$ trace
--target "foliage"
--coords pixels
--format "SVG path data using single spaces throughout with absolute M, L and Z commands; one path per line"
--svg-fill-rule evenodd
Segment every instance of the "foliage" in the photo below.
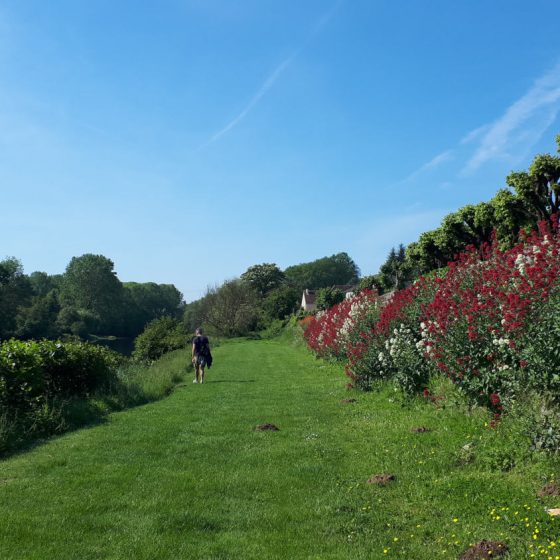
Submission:
M 264 296 L 273 290 L 279 288 L 284 281 L 285 277 L 284 273 L 280 270 L 276 264 L 264 263 L 259 265 L 254 265 L 248 268 L 241 276 L 241 280 L 248 283 L 255 291 L 258 294 L 262 297 Z
M 120 355 L 101 346 L 78 342 L 36 341 L 25 341 L 10 340 L 0 343 L 0 453 L 13 450 L 39 437 L 45 437 L 100 420 L 110 411 L 151 401 L 166 396 L 184 373 L 189 362 L 185 354 L 178 359 L 171 352 L 150 367 L 125 361 Z
M 190 344 L 187 334 L 182 323 L 177 319 L 167 316 L 152 320 L 146 327 L 142 333 L 135 339 L 133 357 L 139 361 L 153 361 L 159 358 L 168 352 L 182 348 Z
M 29 304 L 32 296 L 32 288 L 28 278 L 23 273 L 23 268 L 21 262 L 14 257 L 10 257 L 0 261 L 0 340 L 15 335 L 16 327 L 16 317 L 18 307 Z
M 227 337 L 242 336 L 254 331 L 258 323 L 260 298 L 254 290 L 248 283 L 238 279 L 225 281 L 221 286 L 209 289 L 203 298 L 186 306 L 185 313 L 185 321 L 188 326 L 195 328 L 201 326 L 211 330 L 216 334 Z
M 38 295 L 33 297 L 31 303 L 28 307 L 20 307 L 16 319 L 16 333 L 19 338 L 27 339 L 32 338 L 55 338 L 60 332 L 57 326 L 57 319 L 61 310 L 56 289 L 53 289 L 44 295 Z M 71 330 L 65 332 L 72 332 Z
M 125 335 L 134 336 L 141 332 L 150 321 L 159 317 L 168 316 L 177 318 L 181 315 L 183 295 L 173 284 L 157 284 L 153 282 L 141 283 L 129 282 L 123 284 L 124 290 L 123 299 L 125 330 Z
M 335 305 L 340 303 L 344 300 L 345 296 L 343 291 L 335 287 L 328 287 L 326 288 L 322 288 L 317 291 L 316 296 L 315 302 L 318 310 L 322 310 L 323 311 L 328 309 Z
M 278 319 L 282 320 L 296 312 L 299 306 L 299 302 L 301 295 L 297 290 L 289 286 L 281 286 L 267 294 L 261 304 L 266 322 L 273 321 Z
M 68 305 L 79 311 L 82 310 L 87 312 L 97 319 L 98 327 L 94 333 L 98 334 L 107 331 L 118 319 L 121 309 L 123 298 L 122 292 L 123 288 L 115 273 L 113 261 L 102 255 L 85 254 L 79 257 L 73 257 L 67 267 L 64 276 L 61 295 L 63 303 Z
M 284 272 L 286 277 L 286 281 L 292 286 L 300 291 L 307 288 L 314 289 L 322 288 L 337 285 L 352 285 L 358 282 L 359 274 L 359 269 L 355 262 L 349 257 L 347 253 L 343 252 L 331 256 L 322 258 L 308 263 L 304 263 L 288 267 Z
M 380 294 L 383 293 L 383 283 L 381 278 L 379 274 L 362 277 L 358 284 L 358 291 L 369 290 L 374 290 Z
M 385 262 L 381 267 L 379 277 L 383 289 L 390 290 L 402 289 L 408 284 L 412 277 L 412 268 L 410 262 L 406 257 L 405 248 L 401 243 L 396 251 L 394 248 L 392 248 Z
M 0 451 L 25 437 L 26 432 L 32 436 L 55 432 L 63 428 L 60 411 L 64 402 L 77 398 L 86 398 L 99 391 L 108 391 L 117 381 L 116 372 L 121 363 L 122 357 L 102 347 L 78 342 L 30 341 L 20 341 L 13 339 L 0 343 L 0 416 L 5 433 L 0 438 Z

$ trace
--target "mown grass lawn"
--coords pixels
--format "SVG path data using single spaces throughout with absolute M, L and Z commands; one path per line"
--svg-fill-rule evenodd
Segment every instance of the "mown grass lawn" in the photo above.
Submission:
M 204 385 L 193 385 L 190 379 L 164 400 L 111 415 L 107 423 L 65 435 L 0 463 L 0 559 L 296 559 L 457 558 L 470 544 L 485 539 L 505 541 L 510 548 L 509 558 L 560 558 L 560 523 L 545 513 L 544 506 L 560 506 L 560 498 L 537 499 L 535 492 L 556 475 L 554 460 L 540 456 L 498 469 L 509 450 L 498 445 L 501 428 L 490 431 L 481 413 L 467 415 L 454 406 L 437 406 L 418 401 L 402 406 L 388 387 L 373 393 L 347 392 L 341 366 L 329 365 L 282 341 L 242 341 L 225 344 L 215 350 L 215 363 Z M 393 474 L 396 479 L 385 486 L 366 483 L 373 474 Z M 274 423 L 281 431 L 254 431 L 257 424 Z M 471 449 L 485 449 L 482 462 Z M 415 433 L 417 427 L 431 428 L 429 432 Z M 352 396 L 356 403 L 340 402 Z

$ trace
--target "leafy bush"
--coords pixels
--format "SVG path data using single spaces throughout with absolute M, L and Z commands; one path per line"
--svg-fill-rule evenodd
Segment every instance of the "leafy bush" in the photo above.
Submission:
M 339 289 L 334 287 L 328 287 L 326 288 L 322 288 L 317 291 L 316 297 L 316 301 L 317 309 L 322 310 L 327 310 L 333 306 L 342 302 L 343 302 L 345 297 L 343 292 Z
M 186 347 L 190 342 L 183 326 L 180 321 L 168 316 L 166 316 L 149 322 L 142 334 L 135 339 L 133 357 L 139 361 L 154 361 L 168 352 Z
M 0 343 L 0 451 L 6 448 L 13 443 L 27 438 L 26 434 L 41 435 L 59 432 L 66 428 L 62 411 L 65 403 L 74 399 L 89 397 L 98 391 L 110 391 L 117 382 L 116 373 L 123 357 L 103 347 L 80 342 L 20 341 L 11 339 Z

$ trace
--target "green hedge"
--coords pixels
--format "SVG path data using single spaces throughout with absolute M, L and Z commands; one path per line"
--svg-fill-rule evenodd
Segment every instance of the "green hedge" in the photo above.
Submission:
M 12 339 L 0 343 L 0 409 L 3 414 L 14 415 L 32 410 L 55 398 L 64 398 L 89 395 L 116 381 L 116 371 L 121 359 L 119 355 L 103 347 L 80 342 L 26 341 Z

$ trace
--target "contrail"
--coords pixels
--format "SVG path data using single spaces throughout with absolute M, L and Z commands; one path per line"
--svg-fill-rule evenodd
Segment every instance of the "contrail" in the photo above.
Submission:
M 286 59 L 273 71 L 250 101 L 246 107 L 233 119 L 224 127 L 198 148 L 197 151 L 206 147 L 220 138 L 232 129 L 247 116 L 247 115 L 273 85 L 279 77 L 297 55 L 300 51 L 297 51 Z
M 220 130 L 213 135 L 205 142 L 198 147 L 195 152 L 205 148 L 219 139 L 238 125 L 251 111 L 274 84 L 282 74 L 313 38 L 317 35 L 333 16 L 344 0 L 338 0 L 328 12 L 324 13 L 308 34 L 301 46 L 297 49 L 287 58 L 281 62 L 267 78 L 242 111 Z

